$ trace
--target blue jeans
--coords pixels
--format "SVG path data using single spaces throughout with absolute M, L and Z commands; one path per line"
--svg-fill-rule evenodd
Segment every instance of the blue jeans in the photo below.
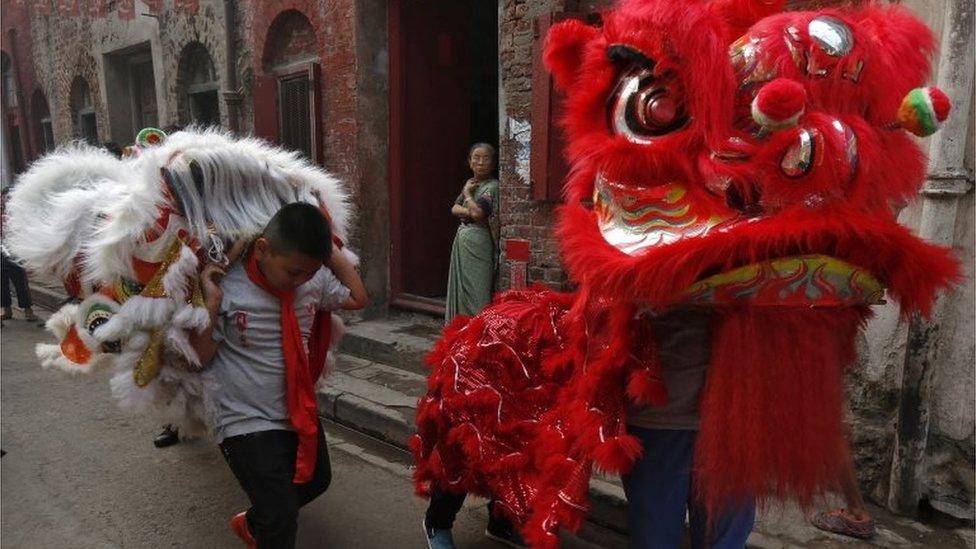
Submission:
M 708 520 L 702 506 L 696 501 L 692 488 L 692 465 L 697 431 L 683 430 L 659 430 L 628 426 L 628 432 L 640 438 L 644 447 L 644 455 L 622 479 L 628 503 L 629 547 L 636 549 L 673 549 L 681 547 L 685 535 L 684 526 L 686 511 L 689 515 L 691 547 L 695 549 L 707 547 L 726 549 L 740 549 L 744 547 L 755 521 L 755 504 L 749 504 L 727 510 L 719 517 L 713 520 L 710 533 L 706 530 Z

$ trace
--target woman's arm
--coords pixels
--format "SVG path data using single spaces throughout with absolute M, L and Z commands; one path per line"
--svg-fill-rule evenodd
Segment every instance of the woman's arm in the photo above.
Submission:
M 466 206 L 457 204 L 453 204 L 452 207 L 451 212 L 455 217 L 464 218 L 468 218 L 472 217 L 470 212 Z
M 472 177 L 466 183 L 462 191 L 462 201 L 464 206 L 469 213 L 470 218 L 475 221 L 480 221 L 486 218 L 489 214 L 479 202 L 473 196 L 479 186 L 479 182 Z
M 466 188 L 464 194 L 465 205 L 470 217 L 476 221 L 481 221 L 486 217 L 485 212 L 483 209 L 473 197 L 471 192 Z

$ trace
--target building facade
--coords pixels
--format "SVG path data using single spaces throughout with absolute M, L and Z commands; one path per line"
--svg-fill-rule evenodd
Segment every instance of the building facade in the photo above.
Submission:
M 450 248 L 455 226 L 448 209 L 467 177 L 466 151 L 473 141 L 498 144 L 501 233 L 498 290 L 539 282 L 562 289 L 569 286 L 552 229 L 565 164 L 560 155 L 560 137 L 552 122 L 558 103 L 538 56 L 547 25 L 563 17 L 589 18 L 611 3 L 605 0 L 279 0 L 2 0 L 3 185 L 35 158 L 58 145 L 80 138 L 94 144 L 131 142 L 139 128 L 218 124 L 241 134 L 252 133 L 299 151 L 346 181 L 359 212 L 351 244 L 362 256 L 363 275 L 374 302 L 366 315 L 379 316 L 396 307 L 436 314 L 442 310 Z M 903 322 L 893 307 L 882 308 L 865 333 L 861 364 L 852 369 L 850 392 L 852 428 L 862 482 L 872 499 L 908 514 L 904 500 L 921 501 L 944 513 L 972 518 L 974 489 L 974 342 L 972 142 L 972 4 L 963 0 L 904 0 L 942 37 L 942 63 L 934 79 L 956 100 L 953 122 L 931 140 L 932 170 L 924 195 L 903 213 L 903 222 L 930 238 L 954 246 L 963 261 L 966 278 L 941 304 L 931 324 Z M 832 2 L 791 1 L 792 8 Z

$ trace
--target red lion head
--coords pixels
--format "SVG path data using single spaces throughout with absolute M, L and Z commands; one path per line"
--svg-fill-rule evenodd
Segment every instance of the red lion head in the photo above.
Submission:
M 947 251 L 926 244 L 897 224 L 890 208 L 916 193 L 924 176 L 924 156 L 906 129 L 922 135 L 933 131 L 948 112 L 948 101 L 938 89 L 918 89 L 927 77 L 933 41 L 929 30 L 904 8 L 868 4 L 852 11 L 782 12 L 780 0 L 624 0 L 604 17 L 600 28 L 569 20 L 555 26 L 549 33 L 545 59 L 566 98 L 564 124 L 572 167 L 559 229 L 568 268 L 573 278 L 601 294 L 663 306 L 690 299 L 719 300 L 717 291 L 703 297 L 688 288 L 703 282 L 713 291 L 750 275 L 741 268 L 773 260 L 816 270 L 821 267 L 848 281 L 827 280 L 830 292 L 758 292 L 774 303 L 812 300 L 818 306 L 880 303 L 882 285 L 887 286 L 907 310 L 928 310 L 936 291 L 955 277 L 956 264 Z

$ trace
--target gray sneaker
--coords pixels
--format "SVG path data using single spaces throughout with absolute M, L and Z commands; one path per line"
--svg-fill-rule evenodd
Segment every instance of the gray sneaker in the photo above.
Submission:
M 429 528 L 424 520 L 422 525 L 429 549 L 455 549 L 452 533 L 451 529 L 439 529 Z

